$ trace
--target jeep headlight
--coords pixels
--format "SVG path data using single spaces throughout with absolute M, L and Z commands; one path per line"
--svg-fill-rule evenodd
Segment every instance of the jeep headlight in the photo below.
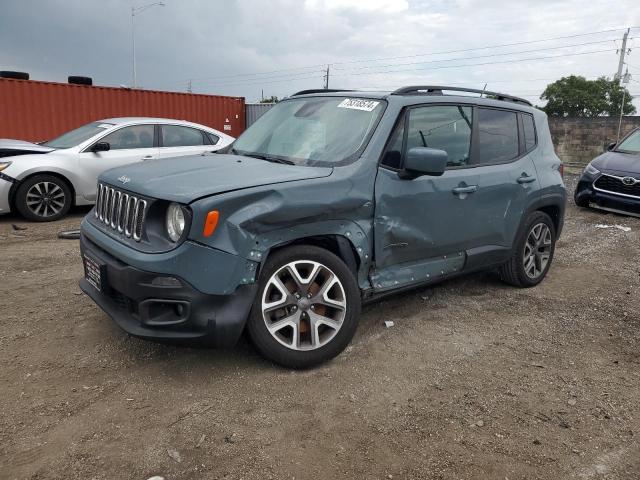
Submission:
M 596 175 L 600 173 L 600 171 L 595 168 L 591 163 L 589 163 L 584 170 L 583 174 L 584 173 L 586 173 L 592 175 Z
M 166 230 L 169 237 L 173 242 L 177 242 L 182 236 L 185 226 L 185 214 L 182 206 L 176 203 L 171 203 L 167 209 L 166 218 Z

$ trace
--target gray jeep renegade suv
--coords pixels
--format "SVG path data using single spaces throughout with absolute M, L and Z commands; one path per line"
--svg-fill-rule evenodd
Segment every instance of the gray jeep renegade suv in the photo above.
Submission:
M 553 149 L 546 116 L 524 100 L 503 94 L 448 87 L 416 86 L 385 93 L 338 91 L 303 91 L 279 103 L 242 134 L 225 153 L 154 161 L 107 171 L 100 176 L 96 207 L 82 222 L 81 248 L 85 271 L 80 287 L 126 331 L 142 338 L 181 340 L 203 339 L 215 346 L 232 346 L 246 328 L 257 349 L 266 357 L 287 367 L 309 367 L 334 357 L 346 347 L 355 332 L 362 303 L 393 292 L 435 282 L 472 271 L 497 267 L 503 280 L 518 287 L 533 287 L 545 277 L 553 257 L 555 243 L 562 229 L 566 195 L 559 161 Z

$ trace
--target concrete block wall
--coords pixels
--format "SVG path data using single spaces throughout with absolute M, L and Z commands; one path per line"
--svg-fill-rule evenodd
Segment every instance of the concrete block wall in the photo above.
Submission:
M 602 153 L 608 144 L 616 141 L 619 117 L 573 118 L 568 118 L 549 117 L 549 125 L 556 153 L 569 169 L 581 169 L 594 158 Z M 640 126 L 640 116 L 628 116 L 623 118 L 621 130 L 621 138 L 627 133 L 633 129 Z

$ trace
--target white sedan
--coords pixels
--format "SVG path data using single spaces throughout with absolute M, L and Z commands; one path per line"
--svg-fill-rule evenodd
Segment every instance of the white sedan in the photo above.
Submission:
M 34 221 L 52 221 L 63 217 L 72 205 L 89 205 L 95 203 L 97 176 L 105 170 L 127 164 L 161 158 L 176 157 L 214 152 L 227 146 L 234 141 L 233 137 L 203 125 L 183 121 L 157 118 L 137 117 L 107 119 L 90 123 L 68 132 L 53 140 L 39 144 L 12 140 L 0 140 L 0 214 L 15 210 L 27 219 Z

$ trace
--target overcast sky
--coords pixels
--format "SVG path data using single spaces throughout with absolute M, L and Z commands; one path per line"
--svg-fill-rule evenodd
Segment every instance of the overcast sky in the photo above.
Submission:
M 283 97 L 301 89 L 323 87 L 323 70 L 330 63 L 330 87 L 372 89 L 390 89 L 409 84 L 449 84 L 494 90 L 524 96 L 535 102 L 547 83 L 566 75 L 577 74 L 592 78 L 615 73 L 624 28 L 640 26 L 640 8 L 638 0 L 599 1 L 493 0 L 164 0 L 165 7 L 154 7 L 136 16 L 138 83 L 143 88 L 186 91 L 190 78 L 194 92 L 243 96 L 249 101 L 260 100 L 261 93 Z M 3 0 L 0 15 L 0 69 L 26 71 L 37 80 L 65 81 L 68 75 L 90 75 L 98 85 L 132 85 L 131 6 L 142 6 L 151 2 L 124 0 Z M 630 39 L 629 72 L 635 75 L 628 90 L 640 96 L 640 28 L 631 29 Z M 573 35 L 577 36 L 541 42 L 537 41 Z

